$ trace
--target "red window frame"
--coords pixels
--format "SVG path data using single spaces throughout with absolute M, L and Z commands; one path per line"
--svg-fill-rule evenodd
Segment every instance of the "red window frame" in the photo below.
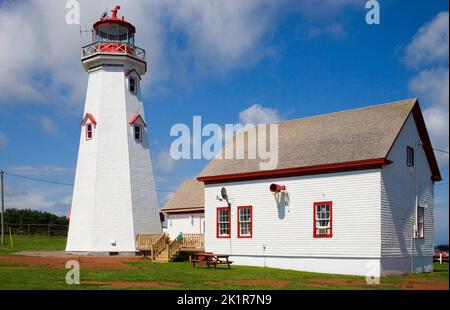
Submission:
M 425 208 L 421 206 L 417 206 L 417 214 L 416 223 L 417 231 L 417 235 L 416 239 L 424 239 L 425 237 Z M 420 220 L 419 214 L 423 215 L 422 216 L 422 234 L 419 233 L 421 233 L 419 230 L 419 218 Z
M 415 151 L 413 147 L 409 146 L 407 146 L 406 159 L 408 168 L 409 167 L 414 167 L 415 165 Z
M 333 234 L 333 205 L 332 201 L 325 201 L 323 202 L 315 202 L 313 205 L 313 237 L 316 238 L 332 238 Z M 316 221 L 317 223 L 316 214 L 317 214 L 316 207 L 319 205 L 323 205 L 325 204 L 330 206 L 330 226 L 329 233 L 325 235 L 326 234 L 318 234 L 316 230 Z
M 92 140 L 93 136 L 93 124 L 91 123 L 86 123 L 85 129 L 86 133 L 86 139 L 87 141 Z M 89 135 L 90 132 L 90 137 Z
M 253 207 L 251 206 L 239 206 L 237 209 L 237 226 L 238 238 L 252 238 L 253 234 Z M 241 230 L 240 223 L 241 225 L 240 218 L 240 210 L 242 210 L 243 209 L 250 209 L 250 220 L 249 224 L 250 228 L 250 234 L 248 235 L 241 235 Z
M 227 207 L 221 207 L 216 209 L 216 237 L 219 238 L 223 238 L 227 239 L 231 237 L 231 208 Z M 228 227 L 229 227 L 228 231 L 228 235 L 220 235 L 219 216 L 220 211 L 222 211 L 223 210 L 227 210 L 228 212 Z

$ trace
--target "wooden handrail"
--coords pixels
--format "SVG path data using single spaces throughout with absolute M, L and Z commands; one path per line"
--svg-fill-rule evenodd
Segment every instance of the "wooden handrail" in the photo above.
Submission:
M 182 237 L 182 248 L 202 249 L 204 249 L 204 235 L 202 234 L 183 234 Z
M 151 250 L 151 247 L 154 242 L 162 235 L 159 234 L 138 234 L 136 237 L 136 246 L 137 250 L 143 251 L 147 251 Z
M 157 240 L 152 243 L 151 253 L 152 257 L 152 261 L 153 260 L 165 249 L 166 245 L 166 238 L 167 238 L 165 233 L 161 234 Z
M 168 245 L 168 257 L 171 261 L 181 248 L 182 246 L 182 241 L 181 241 L 177 239 L 173 239 Z

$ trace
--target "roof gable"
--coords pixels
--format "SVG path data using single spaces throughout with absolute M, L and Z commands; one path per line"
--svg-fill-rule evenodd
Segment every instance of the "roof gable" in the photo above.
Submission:
M 279 175 L 285 176 L 290 174 L 311 173 L 315 171 L 326 171 L 356 168 L 361 169 L 381 166 L 388 163 L 387 155 L 409 116 L 412 112 L 424 144 L 428 146 L 427 157 L 433 172 L 433 178 L 437 180 L 440 176 L 417 99 L 411 99 L 392 103 L 305 118 L 286 121 L 278 123 L 278 169 L 267 171 L 260 171 L 259 166 L 261 159 L 213 159 L 200 174 L 199 180 L 206 182 L 225 180 L 231 181 L 240 179 L 272 177 Z M 222 151 L 222 155 L 225 154 L 227 148 L 235 146 L 245 135 L 237 134 L 225 147 Z M 243 158 L 247 158 L 247 149 Z
M 136 69 L 132 69 L 124 72 L 125 76 L 126 77 L 131 76 L 129 75 L 139 78 L 141 81 L 142 79 L 140 75 Z
M 430 138 L 426 126 L 420 106 L 419 101 L 417 100 L 412 110 L 412 114 L 414 118 L 415 122 L 423 147 L 429 165 L 433 176 L 433 181 L 441 181 L 442 177 L 440 171 Z
M 97 123 L 94 117 L 91 113 L 86 113 L 84 117 L 81 122 L 81 125 L 83 125 L 88 121 L 86 120 L 90 120 L 91 123 L 95 125 L 97 124 Z
M 160 211 L 170 213 L 181 212 L 202 211 L 204 208 L 204 184 L 195 180 L 191 180 L 185 181 L 179 189 L 175 193 L 172 197 Z
M 140 120 L 143 124 L 146 128 L 147 127 L 146 123 L 140 114 L 137 114 L 133 116 L 129 123 L 131 125 L 132 125 L 139 121 Z

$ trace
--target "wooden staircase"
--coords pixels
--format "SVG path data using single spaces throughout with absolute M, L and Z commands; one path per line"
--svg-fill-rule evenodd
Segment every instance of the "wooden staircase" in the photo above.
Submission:
M 165 263 L 169 262 L 169 252 L 167 246 L 163 251 L 159 253 L 153 261 L 153 262 L 158 263 Z
M 153 262 L 160 263 L 165 263 L 174 261 L 183 250 L 200 250 L 198 251 L 204 250 L 203 235 L 199 234 L 183 234 L 182 240 L 176 239 L 171 241 L 167 234 L 164 233 L 160 235 L 138 235 L 136 239 L 137 249 L 145 255 L 149 253 L 149 257 Z

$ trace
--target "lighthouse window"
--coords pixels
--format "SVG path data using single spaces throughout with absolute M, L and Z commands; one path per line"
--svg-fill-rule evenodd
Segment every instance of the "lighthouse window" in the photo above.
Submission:
M 139 125 L 134 125 L 134 137 L 136 141 L 142 141 L 142 127 Z
M 136 78 L 132 77 L 130 77 L 129 80 L 129 91 L 134 94 L 138 93 L 137 92 L 137 82 Z
M 86 140 L 91 140 L 93 136 L 93 128 L 92 124 L 88 123 L 90 124 L 86 124 Z

